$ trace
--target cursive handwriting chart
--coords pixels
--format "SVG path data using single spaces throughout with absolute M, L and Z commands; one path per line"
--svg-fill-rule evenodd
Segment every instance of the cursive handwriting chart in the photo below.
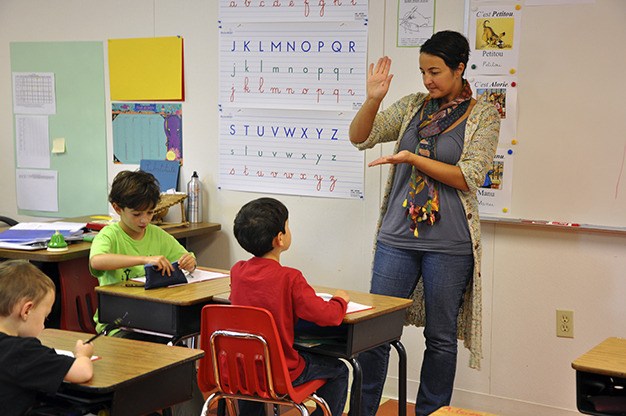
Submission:
M 336 114 L 331 118 L 326 112 L 304 111 L 292 111 L 287 115 L 277 110 L 243 109 L 236 110 L 224 109 L 221 114 L 220 131 L 220 188 L 260 192 L 344 198 L 363 198 L 362 172 L 364 160 L 363 152 L 356 151 L 348 139 L 348 129 L 353 113 Z
M 222 21 L 243 22 L 305 22 L 338 21 L 346 22 L 367 20 L 368 4 L 367 0 L 221 0 L 219 13 Z
M 367 33 L 361 24 L 343 24 L 339 22 L 326 22 L 308 25 L 307 31 L 303 31 L 303 24 L 289 23 L 274 25 L 251 23 L 223 27 L 220 32 L 220 101 L 223 106 L 269 108 L 283 107 L 288 108 L 353 111 L 358 109 L 365 98 L 364 86 L 366 74 Z
M 367 63 L 367 0 L 312 1 L 308 0 L 220 0 L 219 86 L 220 116 L 220 188 L 243 191 L 357 199 L 363 199 L 364 154 L 353 147 L 348 138 L 349 123 L 364 101 Z

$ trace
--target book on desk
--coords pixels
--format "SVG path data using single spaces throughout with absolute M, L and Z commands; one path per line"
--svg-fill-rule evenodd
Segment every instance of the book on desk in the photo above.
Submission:
M 4 248 L 26 250 L 36 250 L 44 248 L 54 233 L 58 231 L 64 237 L 65 241 L 82 241 L 85 230 L 86 223 L 81 223 L 57 221 L 55 222 L 26 222 L 20 223 L 0 233 L 0 247 Z

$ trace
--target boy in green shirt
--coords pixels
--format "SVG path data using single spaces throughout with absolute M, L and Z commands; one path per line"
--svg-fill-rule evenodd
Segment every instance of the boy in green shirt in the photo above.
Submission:
M 109 201 L 120 218 L 119 222 L 105 226 L 93 240 L 90 252 L 90 271 L 99 281 L 100 285 L 107 285 L 146 275 L 144 265 L 153 265 L 164 274 L 171 275 L 173 268 L 172 263 L 178 261 L 179 268 L 192 273 L 196 267 L 196 259 L 171 235 L 159 227 L 151 223 L 155 209 L 160 197 L 160 191 L 158 183 L 152 174 L 142 171 L 121 171 L 114 179 L 109 196 Z M 204 400 L 195 380 L 192 397 L 189 401 L 173 406 L 174 416 L 196 415 L 200 413 Z M 130 331 L 114 331 L 110 335 L 149 341 L 162 338 Z M 105 325 L 99 323 L 97 311 L 94 317 L 98 333 L 104 329 Z
M 120 218 L 119 222 L 104 227 L 93 240 L 90 253 L 90 271 L 99 281 L 100 285 L 106 285 L 135 278 L 145 275 L 144 265 L 149 264 L 154 266 L 164 274 L 170 275 L 173 269 L 172 262 L 178 262 L 180 268 L 192 272 L 196 267 L 196 259 L 174 237 L 159 227 L 150 223 L 160 196 L 160 191 L 155 178 L 149 173 L 141 171 L 122 171 L 115 177 L 109 196 L 109 201 Z

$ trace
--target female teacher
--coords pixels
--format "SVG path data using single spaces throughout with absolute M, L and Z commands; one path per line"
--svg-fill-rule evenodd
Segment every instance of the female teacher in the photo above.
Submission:
M 371 162 L 369 166 L 391 164 L 381 208 L 376 239 L 370 293 L 415 299 L 407 317 L 410 323 L 424 327 L 425 347 L 416 402 L 416 415 L 427 415 L 450 402 L 454 383 L 457 355 L 457 339 L 463 339 L 470 352 L 470 367 L 479 369 L 481 354 L 481 335 L 480 226 L 478 213 L 477 188 L 483 184 L 497 147 L 500 119 L 496 108 L 490 104 L 473 100 L 470 85 L 463 77 L 469 56 L 469 43 L 462 34 L 444 30 L 435 34 L 420 47 L 419 66 L 427 93 L 416 93 L 404 97 L 378 114 L 380 104 L 387 93 L 393 76 L 390 72 L 391 60 L 385 56 L 369 66 L 366 100 L 352 121 L 349 132 L 350 139 L 359 150 L 371 148 L 379 143 L 396 141 L 394 153 Z M 379 405 L 388 365 L 390 346 L 385 345 L 358 356 L 363 372 L 363 415 L 374 416 Z

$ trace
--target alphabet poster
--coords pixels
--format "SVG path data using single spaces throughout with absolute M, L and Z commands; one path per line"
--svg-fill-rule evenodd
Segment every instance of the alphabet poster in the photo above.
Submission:
M 330 113 L 314 111 L 290 111 L 287 117 L 282 110 L 240 109 L 225 109 L 221 112 L 220 133 L 220 187 L 233 190 L 329 197 L 352 198 L 363 198 L 363 155 L 349 143 L 348 130 L 353 114 L 347 113 Z
M 364 83 L 367 46 L 367 33 L 362 23 L 348 25 L 338 22 L 322 22 L 317 24 L 287 23 L 269 25 L 265 23 L 224 24 L 220 32 L 220 102 L 222 106 L 269 108 L 287 108 L 333 110 L 356 110 L 365 99 Z
M 353 147 L 348 138 L 348 126 L 365 99 L 365 89 L 367 49 L 367 2 L 299 2 L 294 1 L 260 2 L 221 0 L 220 5 L 220 188 L 245 191 L 345 198 L 363 198 L 364 155 Z

